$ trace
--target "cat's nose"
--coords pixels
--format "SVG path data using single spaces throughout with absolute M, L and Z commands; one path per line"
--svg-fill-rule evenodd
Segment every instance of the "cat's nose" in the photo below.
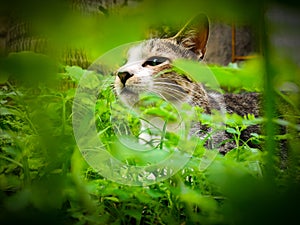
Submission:
M 128 72 L 118 72 L 117 74 L 121 81 L 124 86 L 125 86 L 126 81 L 131 77 L 134 75 Z

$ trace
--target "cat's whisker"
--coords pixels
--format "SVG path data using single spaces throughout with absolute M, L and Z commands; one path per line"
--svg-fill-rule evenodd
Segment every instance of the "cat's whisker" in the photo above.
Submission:
M 157 83 L 162 84 L 175 86 L 181 88 L 179 89 L 183 89 L 183 86 L 180 84 L 172 82 L 170 82 L 170 79 L 166 78 L 161 78 L 159 79 L 154 79 L 154 83 Z M 185 80 L 181 80 L 179 81 L 183 83 L 187 86 L 190 86 L 190 82 Z
M 156 82 L 158 81 L 154 82 L 154 85 L 159 86 L 167 86 L 171 88 L 172 87 L 177 90 L 180 89 L 178 90 L 183 90 L 182 92 L 185 92 L 183 88 L 182 86 L 174 83 L 162 82 Z
M 183 85 L 180 85 L 175 83 L 171 83 L 170 80 L 171 79 L 165 78 L 162 78 L 158 79 L 154 79 L 154 85 L 158 84 L 164 86 L 170 86 L 171 89 L 173 87 L 177 89 L 174 89 L 178 91 L 178 89 L 183 90 L 182 92 L 183 94 L 187 94 L 187 92 L 184 90 Z M 197 92 L 196 91 L 192 89 L 188 89 L 188 93 L 192 94 L 197 94 Z M 188 81 L 180 80 L 181 82 L 185 82 L 187 87 L 188 86 L 191 87 L 190 82 Z M 168 80 L 166 81 L 163 80 Z
M 184 94 L 177 91 L 178 92 L 174 94 L 174 90 L 169 89 L 172 91 L 161 90 L 161 88 L 157 87 L 159 88 L 154 88 L 151 90 L 155 90 L 157 93 L 158 94 L 163 97 L 164 100 L 169 101 L 171 100 L 166 97 L 167 96 L 172 96 L 172 99 L 177 101 L 179 102 L 183 101 L 183 99 L 187 96 L 185 95 Z
M 165 97 L 160 91 L 161 90 L 152 89 L 148 91 L 150 92 L 148 93 L 152 93 L 157 95 L 163 99 L 163 100 L 168 101 Z
M 186 93 L 183 92 L 175 89 L 172 86 L 171 88 L 166 86 L 162 87 L 163 86 L 155 86 L 154 89 L 155 89 L 161 93 L 165 95 L 172 96 L 172 98 L 177 98 L 178 100 L 186 97 Z
M 151 92 L 154 94 L 157 94 L 158 95 L 163 99 L 168 102 L 169 101 L 165 96 L 160 89 L 157 89 L 153 88 L 152 90 L 151 88 Z M 181 99 L 178 98 L 173 96 L 174 99 L 179 100 Z
M 167 91 L 166 93 L 170 94 L 174 94 L 175 91 L 178 95 L 179 94 L 184 97 L 185 96 L 189 93 L 191 93 L 192 90 L 189 90 L 188 92 L 184 90 L 182 86 L 176 84 L 163 82 L 155 82 L 154 87 L 157 87 L 162 89 L 163 90 L 167 90 L 171 92 L 168 93 Z

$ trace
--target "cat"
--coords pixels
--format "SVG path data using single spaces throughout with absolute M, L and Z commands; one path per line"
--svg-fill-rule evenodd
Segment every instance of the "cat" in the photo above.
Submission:
M 179 59 L 184 59 L 201 62 L 205 56 L 207 43 L 209 36 L 209 22 L 207 16 L 203 14 L 199 14 L 174 36 L 169 38 L 152 38 L 130 48 L 127 55 L 127 62 L 117 70 L 115 74 L 114 89 L 117 97 L 126 105 L 134 108 L 142 93 L 153 93 L 174 104 L 177 108 L 181 108 L 184 102 L 192 106 L 196 106 L 201 108 L 203 113 L 210 114 L 214 111 L 218 111 L 223 115 L 226 111 L 232 113 L 236 113 L 243 116 L 249 114 L 259 115 L 259 95 L 256 93 L 232 94 L 223 94 L 207 89 L 204 84 L 193 81 L 190 77 L 172 70 L 172 61 Z M 200 138 L 205 139 L 210 132 L 212 133 L 210 138 L 205 145 L 209 148 L 218 148 L 220 152 L 226 153 L 235 147 L 233 143 L 220 144 L 230 137 L 223 131 L 212 132 L 211 128 L 194 121 L 190 133 L 197 133 Z M 251 130 L 242 135 L 242 138 L 249 138 L 251 132 L 256 132 L 256 129 Z M 150 128 L 146 123 L 142 121 L 142 129 Z M 161 121 L 154 125 L 163 128 L 163 124 Z M 151 139 L 151 135 L 141 137 L 144 139 Z M 169 126 L 171 130 L 179 124 Z

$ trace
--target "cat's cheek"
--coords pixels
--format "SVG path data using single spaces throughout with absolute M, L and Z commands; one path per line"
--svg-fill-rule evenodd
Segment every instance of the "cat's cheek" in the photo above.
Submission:
M 121 92 L 124 87 L 120 80 L 121 79 L 116 78 L 114 84 L 114 86 L 115 94 L 120 95 Z

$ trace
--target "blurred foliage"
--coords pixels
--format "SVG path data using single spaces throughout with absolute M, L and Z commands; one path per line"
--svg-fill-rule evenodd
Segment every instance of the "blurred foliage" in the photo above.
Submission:
M 60 1 L 61 0 L 39 2 L 35 0 L 23 1 L 13 0 L 0 3 L 1 14 L 14 18 L 12 25 L 19 22 L 20 20 L 28 23 L 30 28 L 28 34 L 24 31 L 29 38 L 42 38 L 46 39 L 48 43 L 47 52 L 59 58 L 66 47 L 70 48 L 85 49 L 91 62 L 95 60 L 98 56 L 119 45 L 143 39 L 147 37 L 147 28 L 155 27 L 159 27 L 163 24 L 177 27 L 181 27 L 192 17 L 200 12 L 204 12 L 212 19 L 218 17 L 229 23 L 238 18 L 237 22 L 259 24 L 259 17 L 253 17 L 252 12 L 258 13 L 263 9 L 261 1 L 253 1 L 248 3 L 246 8 L 244 4 L 237 1 L 232 1 L 233 4 L 221 2 L 201 2 L 190 0 L 184 3 L 180 0 L 171 1 L 160 1 L 156 0 L 140 1 L 127 1 L 134 6 L 118 7 L 118 10 L 109 12 L 110 16 L 105 15 L 101 10 L 95 11 L 98 13 L 90 13 L 88 10 L 83 12 L 72 8 L 72 3 L 77 1 L 68 0 Z M 94 1 L 83 1 L 80 3 L 84 7 Z M 13 38 L 19 38 L 19 34 L 12 33 Z M 214 6 L 219 4 L 219 8 Z
M 206 13 L 212 18 L 220 18 L 230 22 L 234 19 L 242 23 L 258 24 L 262 23 L 262 3 L 258 1 L 245 2 L 239 1 L 162 1 L 154 0 L 142 1 L 134 7 L 123 7 L 109 16 L 100 13 L 95 15 L 86 15 L 71 10 L 67 1 L 20 1 L 13 0 L 0 3 L 0 13 L 25 18 L 32 24 L 34 33 L 47 38 L 51 47 L 47 56 L 30 52 L 13 53 L 0 59 L 0 224 L 7 224 L 259 224 L 293 224 L 298 219 L 300 190 L 299 143 L 299 65 L 290 56 L 271 45 L 265 49 L 269 54 L 252 61 L 246 62 L 238 68 L 212 65 L 208 67 L 224 90 L 232 92 L 251 91 L 261 91 L 266 99 L 274 99 L 284 103 L 281 109 L 282 115 L 270 121 L 275 133 L 271 138 L 271 142 L 277 139 L 284 140 L 288 149 L 279 157 L 270 148 L 264 146 L 260 149 L 251 148 L 245 143 L 224 156 L 217 155 L 212 164 L 206 167 L 200 167 L 199 163 L 205 163 L 203 146 L 198 146 L 188 164 L 174 176 L 164 181 L 145 187 L 135 187 L 117 184 L 104 178 L 87 165 L 76 145 L 72 129 L 72 103 L 78 82 L 85 71 L 81 68 L 62 65 L 58 62 L 56 53 L 66 47 L 75 46 L 85 48 L 92 60 L 107 51 L 121 44 L 142 39 L 147 36 L 145 28 L 157 26 L 161 23 L 183 23 L 200 11 Z M 115 100 L 111 89 L 100 90 L 96 113 L 99 117 L 96 121 L 102 139 L 106 139 L 108 145 L 113 140 L 109 110 L 110 104 Z M 236 115 L 228 116 L 227 132 L 234 134 L 234 140 L 238 140 L 241 130 L 251 124 L 264 124 L 273 115 L 265 114 L 262 122 L 250 116 L 244 118 Z M 192 77 L 197 80 L 198 67 L 191 62 L 181 62 L 181 66 L 190 71 Z M 266 138 L 254 133 L 251 141 L 260 141 Z M 274 92 L 266 92 L 266 82 L 270 82 Z M 286 132 L 283 136 L 277 133 L 281 125 Z M 264 1 L 265 6 L 279 1 Z M 286 7 L 292 1 L 284 1 Z M 161 110 L 155 109 L 154 113 L 161 113 Z M 281 164 L 282 157 L 285 164 Z

